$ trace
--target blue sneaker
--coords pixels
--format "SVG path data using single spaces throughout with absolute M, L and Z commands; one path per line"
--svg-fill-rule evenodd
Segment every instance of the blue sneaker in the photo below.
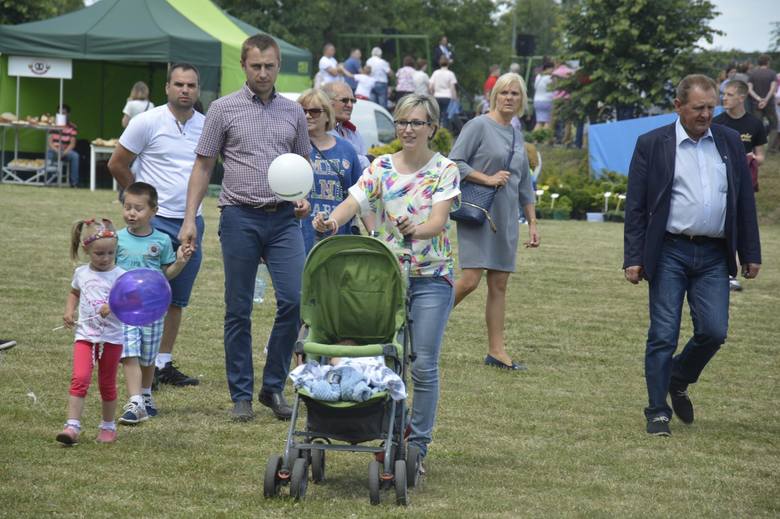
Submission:
M 158 416 L 158 410 L 155 405 L 151 395 L 144 395 L 144 403 L 145 409 L 147 414 L 150 418 Z
M 134 402 L 130 401 L 123 408 L 124 412 L 119 419 L 119 424 L 131 425 L 135 425 L 143 421 L 148 420 L 149 416 L 147 413 L 144 405 L 140 405 Z

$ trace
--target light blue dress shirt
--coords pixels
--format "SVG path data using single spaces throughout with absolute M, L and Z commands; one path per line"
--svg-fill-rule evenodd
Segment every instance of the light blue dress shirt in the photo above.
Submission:
M 710 128 L 702 138 L 696 141 L 690 138 L 679 120 L 675 123 L 676 135 L 676 152 L 674 176 L 672 187 L 670 212 L 666 230 L 671 233 L 720 238 L 724 237 L 724 230 L 727 199 L 727 187 L 726 166 L 716 147 Z
M 370 164 L 367 157 L 367 147 L 361 135 L 357 132 L 338 123 L 337 123 L 334 129 L 329 132 L 332 135 L 343 138 L 352 144 L 358 156 L 360 162 L 361 170 L 367 168 Z

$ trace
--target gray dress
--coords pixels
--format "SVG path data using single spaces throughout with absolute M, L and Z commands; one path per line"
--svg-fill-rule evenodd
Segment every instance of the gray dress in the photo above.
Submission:
M 504 126 L 496 122 L 486 114 L 475 118 L 465 124 L 448 157 L 458 165 L 462 181 L 474 170 L 490 175 L 506 168 L 514 130 L 515 140 L 515 150 L 509 169 L 511 176 L 506 186 L 498 190 L 491 208 L 490 213 L 498 232 L 493 233 L 488 222 L 477 225 L 458 222 L 457 231 L 460 268 L 477 268 L 509 272 L 514 272 L 518 240 L 520 207 L 535 201 L 527 157 L 522 132 L 513 129 L 512 125 Z

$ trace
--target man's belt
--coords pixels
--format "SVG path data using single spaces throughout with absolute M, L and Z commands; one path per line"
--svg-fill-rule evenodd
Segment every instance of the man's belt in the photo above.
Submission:
M 276 212 L 292 206 L 292 203 L 288 201 L 281 201 L 279 202 L 275 202 L 259 205 L 248 205 L 249 208 L 259 210 L 266 212 Z
M 689 241 L 698 244 L 703 244 L 713 242 L 722 242 L 725 238 L 717 238 L 706 236 L 697 235 L 677 234 L 666 232 L 666 237 L 675 240 L 680 240 Z

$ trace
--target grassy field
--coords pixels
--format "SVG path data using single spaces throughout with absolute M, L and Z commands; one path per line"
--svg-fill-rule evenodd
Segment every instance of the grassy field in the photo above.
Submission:
M 120 428 L 118 443 L 108 447 L 92 443 L 99 419 L 99 395 L 93 384 L 84 417 L 84 443 L 65 450 L 53 440 L 64 422 L 73 338 L 67 331 L 51 332 L 59 324 L 73 268 L 66 256 L 71 221 L 91 215 L 122 219 L 113 193 L 0 185 L 0 233 L 4 260 L 0 269 L 0 337 L 15 337 L 20 344 L 0 359 L 0 517 L 80 517 L 418 517 L 777 517 L 780 512 L 780 430 L 777 311 L 780 306 L 780 271 L 775 260 L 780 254 L 780 171 L 775 160 L 759 195 L 765 261 L 760 277 L 732 298 L 730 338 L 691 392 L 698 418 L 692 427 L 673 421 L 670 439 L 649 438 L 644 431 L 643 345 L 647 327 L 646 288 L 628 285 L 622 278 L 622 225 L 579 222 L 541 222 L 542 248 L 522 251 L 508 294 L 507 340 L 511 354 L 531 367 L 523 374 L 500 372 L 481 365 L 485 352 L 484 285 L 452 313 L 442 352 L 442 399 L 424 485 L 412 493 L 410 509 L 399 509 L 388 492 L 379 508 L 368 505 L 367 455 L 347 454 L 329 456 L 327 483 L 310 487 L 304 503 L 287 499 L 265 500 L 262 495 L 263 470 L 268 455 L 281 452 L 287 427 L 256 403 L 257 419 L 249 424 L 230 423 L 222 341 L 223 281 L 215 199 L 206 200 L 205 260 L 176 350 L 179 366 L 203 380 L 198 388 L 164 389 L 156 394 L 162 415 L 138 428 Z M 274 305 L 272 298 L 255 308 L 256 371 L 259 375 Z M 127 397 L 120 375 L 120 399 Z M 691 329 L 686 315 L 683 334 Z

